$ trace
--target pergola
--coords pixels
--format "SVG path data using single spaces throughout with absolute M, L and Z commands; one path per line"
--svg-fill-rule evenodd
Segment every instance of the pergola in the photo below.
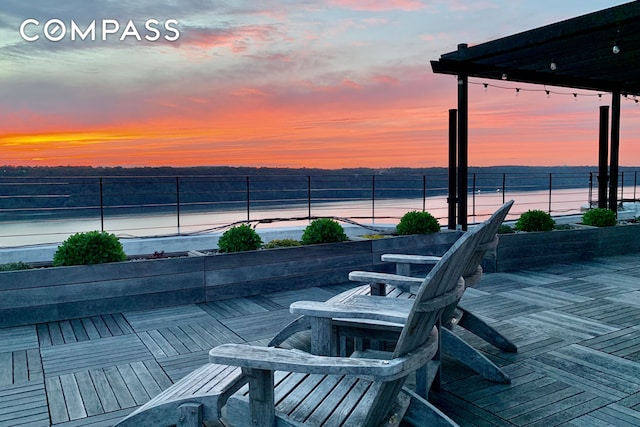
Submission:
M 599 184 L 598 198 L 599 206 L 617 210 L 618 169 L 619 163 L 620 105 L 622 96 L 637 96 L 640 92 L 640 0 L 625 4 L 491 41 L 470 47 L 466 44 L 459 44 L 457 50 L 443 55 L 436 61 L 431 61 L 433 71 L 437 73 L 458 75 L 458 110 L 450 110 L 449 175 L 449 227 L 454 228 L 457 224 L 467 229 L 468 135 L 468 78 L 472 77 L 564 87 L 612 93 L 610 129 L 609 135 L 609 106 L 600 107 Z

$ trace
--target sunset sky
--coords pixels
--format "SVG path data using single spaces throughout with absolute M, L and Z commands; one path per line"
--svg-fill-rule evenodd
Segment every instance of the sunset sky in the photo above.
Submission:
M 175 166 L 209 165 L 337 168 L 350 167 L 418 167 L 447 166 L 447 110 L 456 107 L 456 77 L 432 74 L 429 61 L 455 49 L 459 43 L 475 44 L 627 2 L 599 0 L 328 0 L 225 0 L 2 0 L 0 11 L 0 165 Z M 470 79 L 470 164 L 476 166 L 501 165 L 593 165 L 597 163 L 598 107 L 612 102 L 610 96 L 580 91 L 556 87 L 548 98 L 543 87 L 492 81 L 486 92 L 482 80 Z M 622 99 L 621 165 L 640 166 L 640 104 Z M 67 26 L 67 36 L 57 43 L 46 39 L 42 28 L 50 19 L 60 19 Z M 70 38 L 72 20 L 83 30 L 95 19 L 98 24 L 95 41 Z M 119 22 L 122 28 L 102 41 L 101 24 L 105 19 Z M 147 41 L 146 20 L 158 20 L 159 41 Z M 173 34 L 162 26 L 168 19 L 178 20 L 179 40 L 165 40 Z M 40 38 L 30 43 L 20 36 L 20 24 L 31 17 L 41 23 L 25 27 L 26 36 Z M 130 19 L 143 40 L 120 37 Z

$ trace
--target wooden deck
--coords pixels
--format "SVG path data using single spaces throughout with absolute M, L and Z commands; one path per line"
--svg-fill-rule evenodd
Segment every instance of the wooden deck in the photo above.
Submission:
M 520 347 L 517 355 L 500 352 L 464 331 L 456 331 L 503 368 L 513 378 L 510 385 L 490 383 L 445 357 L 442 389 L 431 393 L 430 400 L 461 425 L 478 426 L 640 426 L 640 253 L 573 264 L 559 264 L 521 272 L 487 274 L 477 287 L 467 290 L 463 299 L 466 308 L 486 318 Z M 0 329 L 0 426 L 109 426 L 195 368 L 206 362 L 208 349 L 223 342 L 246 342 L 264 344 L 293 316 L 288 313 L 288 304 L 299 299 L 325 300 L 349 286 L 345 285 L 290 291 L 202 304 L 116 314 L 4 329 Z

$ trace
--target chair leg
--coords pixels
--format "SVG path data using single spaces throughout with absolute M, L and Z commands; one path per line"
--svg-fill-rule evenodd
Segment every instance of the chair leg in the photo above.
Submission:
M 459 309 L 463 311 L 463 315 L 458 324 L 460 326 L 473 333 L 497 348 L 507 352 L 517 352 L 517 346 L 481 319 L 458 305 Z
M 506 374 L 497 366 L 478 351 L 448 329 L 442 328 L 441 340 L 443 352 L 450 355 L 458 361 L 476 372 L 484 378 L 494 382 L 510 384 L 511 378 Z
M 249 379 L 249 391 L 250 401 L 249 401 L 251 421 L 251 425 L 262 427 L 270 427 L 275 425 L 274 387 L 274 375 L 273 371 L 262 370 L 258 369 L 246 369 Z
M 407 423 L 416 427 L 430 426 L 443 427 L 459 426 L 455 422 L 425 399 L 410 390 L 406 387 L 404 387 L 401 392 L 409 395 L 411 399 L 409 406 L 403 417 L 403 422 Z
M 198 403 L 185 403 L 179 407 L 179 417 L 177 427 L 201 427 L 203 423 L 202 404 Z

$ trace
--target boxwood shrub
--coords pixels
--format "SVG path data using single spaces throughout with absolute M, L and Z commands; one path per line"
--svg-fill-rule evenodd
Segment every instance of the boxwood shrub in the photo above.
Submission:
M 337 221 L 327 218 L 321 218 L 313 221 L 306 227 L 303 233 L 301 241 L 303 245 L 340 242 L 348 240 L 348 238 L 342 226 Z
M 515 229 L 519 231 L 531 232 L 540 231 L 549 231 L 554 229 L 555 222 L 549 214 L 541 210 L 529 210 L 521 215 L 515 225 Z
M 424 211 L 411 211 L 404 214 L 396 228 L 398 235 L 427 234 L 440 231 L 440 225 L 437 219 L 428 212 Z
M 612 226 L 616 225 L 617 221 L 615 213 L 612 210 L 604 208 L 595 208 L 597 209 L 592 209 L 584 213 L 582 220 L 583 224 L 592 226 L 601 227 L 605 227 Z
M 113 234 L 105 232 L 92 231 L 88 232 L 77 233 L 71 236 L 58 247 L 54 255 L 53 266 L 87 265 L 123 261 L 127 258 L 119 239 Z
M 258 233 L 248 225 L 244 224 L 231 228 L 223 233 L 218 242 L 218 245 L 220 252 L 239 252 L 260 249 L 263 243 Z

